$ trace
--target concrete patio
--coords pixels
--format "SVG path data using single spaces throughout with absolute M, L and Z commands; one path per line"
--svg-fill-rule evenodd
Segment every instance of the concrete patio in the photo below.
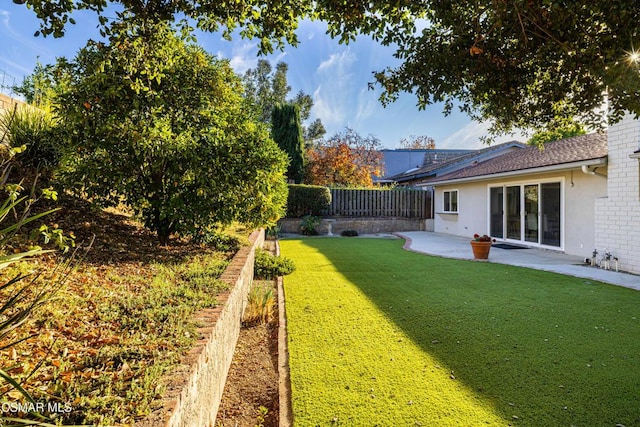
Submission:
M 585 250 L 585 256 L 581 258 L 550 250 L 538 249 L 503 249 L 494 246 L 491 250 L 488 262 L 513 265 L 560 273 L 622 286 L 640 291 L 640 276 L 631 274 L 587 266 L 585 264 L 585 258 L 591 255 L 590 250 Z M 426 254 L 459 259 L 474 259 L 468 238 L 433 232 L 415 231 L 417 232 L 400 232 L 394 234 L 407 240 L 405 248 L 412 251 Z

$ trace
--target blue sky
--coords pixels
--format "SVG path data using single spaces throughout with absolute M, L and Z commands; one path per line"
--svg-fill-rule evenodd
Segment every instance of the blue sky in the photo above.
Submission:
M 394 103 L 384 108 L 378 100 L 380 89 L 368 90 L 368 83 L 373 81 L 373 72 L 397 64 L 391 48 L 381 46 L 363 35 L 348 45 L 341 45 L 327 36 L 325 24 L 318 22 L 303 21 L 298 30 L 300 45 L 296 48 L 287 46 L 284 50 L 267 57 L 273 64 L 284 60 L 289 66 L 288 81 L 292 88 L 291 97 L 301 89 L 315 99 L 310 119 L 320 118 L 327 129 L 327 137 L 349 126 L 363 136 L 372 135 L 377 137 L 385 148 L 397 148 L 400 140 L 411 135 L 428 135 L 435 139 L 437 148 L 482 148 L 478 138 L 486 133 L 487 125 L 471 121 L 467 116 L 457 111 L 445 118 L 440 105 L 433 105 L 422 111 L 418 110 L 415 96 L 405 93 Z M 33 37 L 40 25 L 35 15 L 24 6 L 5 1 L 0 7 L 0 84 L 4 80 L 4 85 L 10 85 L 12 81 L 21 82 L 23 77 L 31 73 L 38 59 L 44 64 L 53 63 L 56 57 L 64 56 L 71 59 L 89 38 L 99 39 L 96 16 L 89 12 L 79 12 L 73 15 L 77 25 L 69 25 L 63 39 Z M 198 33 L 198 43 L 211 53 L 229 60 L 236 71 L 241 73 L 257 65 L 257 41 L 235 38 L 230 43 L 217 34 Z M 497 142 L 524 138 L 517 136 L 500 138 Z

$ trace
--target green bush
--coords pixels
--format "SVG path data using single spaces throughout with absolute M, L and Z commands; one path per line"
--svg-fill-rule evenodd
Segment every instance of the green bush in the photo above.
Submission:
M 225 252 L 237 252 L 240 247 L 248 245 L 248 240 L 238 235 L 234 234 L 215 228 L 210 228 L 205 230 L 202 230 L 193 237 L 197 242 L 205 244 L 213 248 L 218 251 Z
M 296 269 L 293 261 L 285 257 L 276 256 L 272 255 L 268 252 L 258 248 L 255 253 L 254 272 L 254 278 L 259 279 L 273 279 L 280 276 L 291 274 Z
M 327 209 L 331 203 L 331 192 L 327 187 L 321 186 L 297 184 L 289 184 L 289 193 L 287 203 L 287 217 L 299 218 L 305 215 L 321 215 L 323 210 Z

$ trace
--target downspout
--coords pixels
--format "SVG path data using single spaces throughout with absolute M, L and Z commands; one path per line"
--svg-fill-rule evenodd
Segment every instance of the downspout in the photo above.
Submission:
M 595 171 L 599 168 L 597 166 L 592 169 L 587 165 L 582 165 L 581 167 L 581 171 L 586 174 L 589 175 L 597 175 L 601 176 L 606 177 L 606 176 L 600 173 L 598 173 Z

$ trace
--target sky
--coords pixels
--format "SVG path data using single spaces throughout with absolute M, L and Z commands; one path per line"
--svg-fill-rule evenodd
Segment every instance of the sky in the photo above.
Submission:
M 268 59 L 274 65 L 282 60 L 288 64 L 288 82 L 292 89 L 290 93 L 291 98 L 300 90 L 312 96 L 314 103 L 310 120 L 321 119 L 329 137 L 350 127 L 363 136 L 371 135 L 379 139 L 384 149 L 398 149 L 400 140 L 412 136 L 428 135 L 434 139 L 438 149 L 464 148 L 468 149 L 484 147 L 479 138 L 487 133 L 488 124 L 471 121 L 465 114 L 455 111 L 447 117 L 442 112 L 442 105 L 433 105 L 422 111 L 416 106 L 417 98 L 411 94 L 402 94 L 397 101 L 385 107 L 379 102 L 380 88 L 369 90 L 369 83 L 374 81 L 373 73 L 398 64 L 392 48 L 381 46 L 364 35 L 348 45 L 342 45 L 326 35 L 326 26 L 321 22 L 301 21 L 297 32 L 300 42 L 297 47 L 289 46 L 266 57 L 258 56 L 258 41 L 236 37 L 230 42 L 215 33 L 197 33 L 199 45 L 215 56 L 228 59 L 236 72 L 242 74 L 250 68 L 254 68 L 260 58 Z M 74 13 L 75 25 L 68 25 L 65 36 L 58 39 L 33 35 L 39 28 L 39 22 L 33 13 L 24 6 L 5 0 L 0 7 L 0 85 L 5 86 L 21 83 L 23 78 L 32 72 L 37 61 L 48 65 L 63 56 L 72 59 L 89 39 L 100 40 L 95 14 L 86 11 Z M 499 138 L 494 143 L 517 139 L 523 141 L 525 137 L 516 135 Z

